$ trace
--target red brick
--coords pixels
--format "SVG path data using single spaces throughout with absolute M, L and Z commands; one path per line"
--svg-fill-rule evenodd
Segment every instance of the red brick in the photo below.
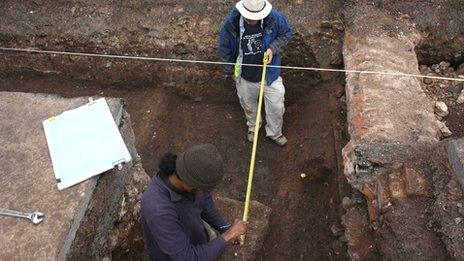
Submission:
M 426 183 L 424 177 L 422 173 L 414 169 L 406 167 L 403 167 L 402 170 L 403 177 L 405 178 L 406 184 L 406 191 L 408 195 L 425 195 L 426 191 L 425 187 Z

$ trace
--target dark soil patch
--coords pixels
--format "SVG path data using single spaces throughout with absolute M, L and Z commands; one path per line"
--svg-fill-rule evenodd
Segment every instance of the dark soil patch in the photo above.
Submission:
M 258 153 L 253 192 L 253 198 L 271 207 L 270 232 L 264 244 L 260 260 L 346 259 L 346 251 L 332 234 L 330 228 L 333 223 L 339 222 L 339 209 L 340 203 L 338 177 L 339 164 L 337 157 L 338 149 L 344 145 L 335 143 L 333 126 L 344 126 L 344 109 L 339 102 L 340 93 L 343 93 L 342 80 L 338 79 L 311 87 L 304 83 L 287 83 L 286 108 L 284 131 L 289 141 L 286 147 L 280 148 L 267 139 L 261 134 Z M 245 193 L 251 145 L 245 138 L 246 128 L 243 114 L 232 82 L 224 82 L 222 86 L 211 86 L 215 90 L 195 97 L 183 95 L 168 87 L 139 86 L 125 85 L 115 88 L 101 87 L 92 83 L 72 81 L 52 76 L 20 76 L 12 78 L 4 76 L 0 84 L 0 91 L 14 91 L 55 94 L 66 97 L 89 96 L 104 96 L 121 97 L 125 99 L 136 136 L 136 146 L 148 175 L 152 175 L 156 169 L 157 160 L 163 153 L 170 151 L 177 153 L 192 145 L 205 142 L 215 144 L 226 158 L 226 175 L 225 180 L 216 191 L 219 195 L 243 201 Z M 301 172 L 307 174 L 307 179 L 300 178 Z

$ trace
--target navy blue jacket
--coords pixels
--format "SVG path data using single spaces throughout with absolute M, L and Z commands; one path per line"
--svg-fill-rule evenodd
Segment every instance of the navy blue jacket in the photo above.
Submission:
M 221 232 L 221 228 L 228 225 L 226 221 L 222 218 L 217 209 L 209 192 L 200 192 L 195 195 L 194 201 L 170 188 L 157 173 L 143 195 L 141 205 L 141 213 L 143 233 L 150 259 L 158 261 L 171 260 L 217 260 L 224 252 L 226 248 L 226 242 L 221 235 L 211 241 L 210 242 L 202 220 L 206 221 L 212 227 Z
M 285 17 L 274 8 L 269 15 L 263 20 L 263 44 L 264 50 L 271 48 L 274 54 L 270 65 L 281 66 L 281 52 L 291 38 L 293 33 L 291 28 Z M 219 43 L 219 54 L 221 62 L 236 63 L 239 53 L 240 29 L 239 25 L 240 17 L 241 16 L 238 10 L 234 7 L 229 15 L 222 24 L 220 32 Z M 267 69 L 266 82 L 269 85 L 279 77 L 280 73 L 280 67 L 270 67 Z M 226 74 L 233 74 L 234 70 L 234 65 L 223 65 L 221 66 Z

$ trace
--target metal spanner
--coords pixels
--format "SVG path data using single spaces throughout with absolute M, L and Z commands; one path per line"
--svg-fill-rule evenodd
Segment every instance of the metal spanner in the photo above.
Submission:
M 5 209 L 1 209 L 0 207 L 0 215 L 29 219 L 33 224 L 38 224 L 43 221 L 44 215 L 43 213 L 37 211 L 30 213 L 24 213 L 16 211 Z

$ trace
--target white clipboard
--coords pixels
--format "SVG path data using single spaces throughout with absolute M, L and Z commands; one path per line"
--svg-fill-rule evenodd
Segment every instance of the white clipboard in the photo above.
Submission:
M 67 188 L 111 169 L 118 164 L 131 161 L 131 157 L 113 118 L 105 98 L 102 98 L 72 110 L 66 111 L 59 115 L 43 121 L 43 125 L 59 190 Z

